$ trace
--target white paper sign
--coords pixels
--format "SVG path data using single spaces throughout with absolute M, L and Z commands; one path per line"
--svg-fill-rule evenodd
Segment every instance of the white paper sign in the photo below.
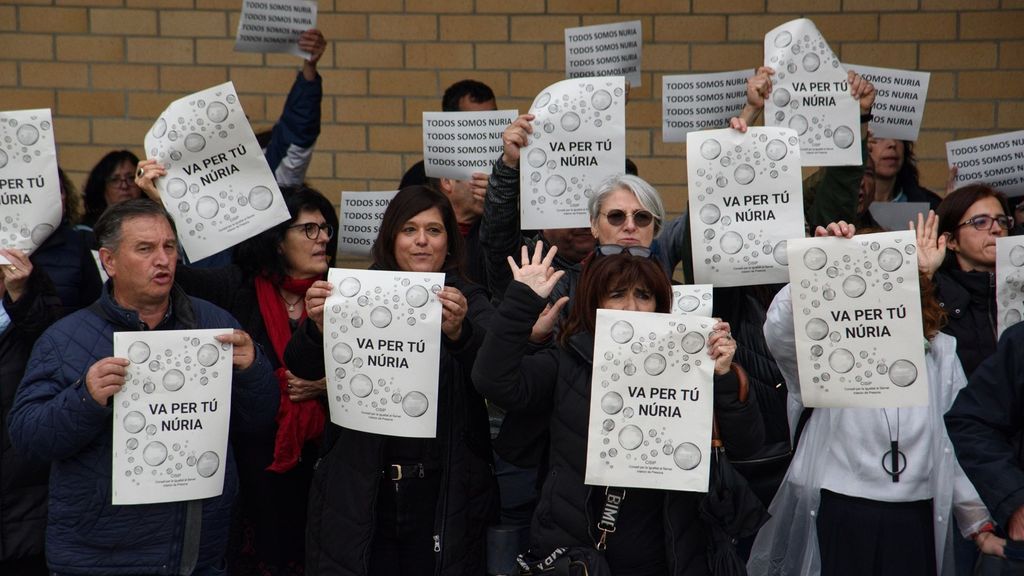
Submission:
M 672 314 L 685 314 L 708 317 L 712 317 L 713 305 L 713 286 L 709 284 L 672 285 L 673 299 Z
M 805 166 L 861 165 L 860 117 L 859 102 L 850 94 L 847 73 L 813 23 L 806 19 L 797 19 L 784 24 L 770 31 L 765 37 L 765 65 L 775 69 L 772 93 L 765 106 L 765 125 L 794 128 L 800 138 L 801 157 Z
M 749 69 L 718 73 L 663 76 L 662 97 L 663 127 L 663 142 L 685 142 L 687 134 L 694 131 L 727 128 L 731 118 L 739 115 L 746 102 L 746 82 L 751 73 Z
M 377 237 L 381 221 L 390 202 L 398 191 L 360 192 L 343 191 L 341 195 L 340 216 L 339 250 L 343 253 L 361 256 L 369 256 L 372 247 Z
M 62 213 L 54 134 L 49 109 L 0 112 L 0 247 L 18 249 L 30 254 L 46 240 L 61 222 Z M 0 256 L 0 264 L 9 264 L 8 260 Z
M 343 269 L 330 269 L 328 280 L 335 288 L 325 305 L 324 351 L 331 422 L 346 428 L 390 436 L 432 438 L 436 436 L 440 347 L 441 343 L 441 305 L 436 295 L 444 285 L 444 274 Z
M 996 279 L 997 317 L 998 337 L 1008 328 L 1021 321 L 1024 310 L 1024 236 L 997 237 Z
M 105 284 L 109 277 L 105 269 L 102 264 L 100 256 L 98 250 L 90 250 L 92 256 L 98 270 L 101 281 Z
M 576 228 L 590 226 L 587 205 L 588 199 L 605 178 L 625 172 L 625 93 L 623 77 L 601 77 L 562 81 L 550 86 L 538 95 L 529 111 L 535 118 L 529 144 L 521 149 L 520 176 L 520 204 L 522 227 L 528 229 Z
M 237 244 L 290 218 L 277 184 L 238 100 L 233 84 L 229 82 L 174 101 L 146 134 L 145 147 L 148 156 L 157 158 L 167 171 L 167 176 L 157 180 L 156 185 L 164 205 L 175 221 L 180 241 L 189 260 L 197 261 Z
M 318 6 L 315 0 L 242 0 L 242 8 L 236 35 L 235 50 L 241 52 L 288 53 L 304 58 L 309 58 L 309 53 L 302 51 L 297 44 L 302 32 L 316 27 Z
M 631 487 L 707 492 L 712 425 L 714 361 L 707 355 L 706 344 L 715 321 L 710 318 L 599 309 L 596 320 L 585 482 L 589 485 Z
M 474 172 L 490 173 L 492 164 L 503 152 L 502 133 L 518 117 L 518 110 L 506 110 L 466 112 L 423 112 L 423 135 L 424 167 L 427 177 L 470 180 Z
M 984 183 L 1012 197 L 1024 195 L 1024 130 L 996 135 L 946 142 L 947 164 L 957 167 L 956 188 L 975 183 Z
M 642 36 L 641 20 L 615 23 L 565 29 L 565 60 L 566 78 L 571 79 L 606 76 L 624 76 L 633 88 L 641 86 Z
M 921 126 L 930 78 L 929 72 L 874 67 L 847 63 L 842 66 L 858 73 L 876 87 L 876 97 L 872 110 L 873 118 L 869 125 L 872 134 L 878 138 L 888 138 L 911 141 L 917 141 Z
M 144 504 L 202 499 L 221 495 L 223 488 L 231 407 L 232 365 L 232 346 L 215 341 L 215 336 L 233 333 L 230 329 L 115 332 L 113 338 L 114 356 L 129 359 L 124 387 L 113 398 L 113 471 L 112 504 Z
M 804 237 L 804 224 L 799 142 L 792 129 L 753 127 L 745 133 L 730 129 L 690 133 L 687 142 L 687 166 L 690 195 L 688 199 L 691 217 L 691 238 L 694 249 L 693 265 L 695 281 L 720 286 L 737 286 L 784 282 L 788 280 L 786 265 L 786 240 Z
M 930 209 L 929 203 L 925 202 L 872 202 L 869 207 L 869 213 L 878 225 L 885 230 L 892 231 L 900 231 L 909 229 L 909 224 L 912 220 L 916 225 L 918 213 L 926 217 Z
M 923 406 L 929 404 L 915 238 L 912 231 L 860 235 L 853 238 L 811 238 L 792 240 L 788 243 L 796 346 L 803 404 L 815 407 L 868 407 L 873 408 Z

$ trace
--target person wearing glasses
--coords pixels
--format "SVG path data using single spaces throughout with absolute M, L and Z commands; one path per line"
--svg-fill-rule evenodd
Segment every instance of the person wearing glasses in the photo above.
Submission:
M 242 431 L 232 439 L 240 477 L 240 531 L 243 541 L 229 549 L 228 558 L 232 574 L 292 573 L 303 565 L 307 497 L 326 417 L 324 405 L 318 400 L 325 390 L 325 379 L 299 379 L 284 361 L 284 350 L 301 321 L 307 317 L 304 295 L 315 281 L 324 280 L 336 257 L 338 218 L 330 201 L 312 187 L 283 187 L 281 191 L 291 218 L 236 246 L 233 264 L 219 268 L 178 267 L 176 282 L 190 295 L 205 299 L 231 312 L 249 334 L 265 350 L 278 379 L 280 400 L 276 431 Z M 159 202 L 159 193 L 152 182 L 166 172 L 152 161 L 143 162 L 144 174 L 137 180 L 147 195 Z
M 1014 223 L 1005 195 L 985 185 L 970 185 L 956 190 L 945 198 L 934 213 L 930 213 L 926 221 L 920 217 L 916 228 L 921 272 L 932 278 L 938 300 L 949 318 L 943 331 L 957 338 L 957 353 L 966 374 L 969 378 L 979 364 L 996 350 L 997 316 L 995 279 L 996 239 L 1007 236 Z
M 124 201 L 141 197 L 142 191 L 135 183 L 135 172 L 140 159 L 129 150 L 117 150 L 107 153 L 90 171 L 84 189 L 85 214 L 80 225 L 91 230 L 96 221 L 107 207 Z

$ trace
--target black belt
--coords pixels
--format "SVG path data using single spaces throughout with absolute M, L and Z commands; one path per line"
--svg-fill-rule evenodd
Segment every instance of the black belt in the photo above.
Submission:
M 382 478 L 392 481 L 399 481 L 405 479 L 418 478 L 422 479 L 430 472 L 438 470 L 439 466 L 427 463 L 417 463 L 413 464 L 390 464 L 380 471 Z

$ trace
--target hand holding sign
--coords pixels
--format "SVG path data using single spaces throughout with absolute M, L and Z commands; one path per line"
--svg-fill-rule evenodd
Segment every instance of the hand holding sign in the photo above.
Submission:
M 10 263 L 0 267 L 4 287 L 13 302 L 17 302 L 24 294 L 27 286 L 28 279 L 33 269 L 33 263 L 23 251 L 15 249 L 0 249 L 0 258 L 5 258 Z
M 333 286 L 327 281 L 320 280 L 315 282 L 307 291 L 305 298 L 305 307 L 308 316 L 322 333 L 323 331 L 324 312 L 326 300 L 331 294 L 333 290 Z
M 438 299 L 442 306 L 442 315 L 441 330 L 451 341 L 457 341 L 461 335 L 463 322 L 465 318 L 468 308 L 468 303 L 464 295 L 455 287 L 447 286 L 437 293 Z
M 715 360 L 714 374 L 719 376 L 723 376 L 731 371 L 731 364 L 737 348 L 737 343 L 732 337 L 729 323 L 725 322 L 718 322 L 713 327 L 713 331 L 708 341 L 709 356 Z
M 236 370 L 247 370 L 255 360 L 255 347 L 252 338 L 245 332 L 236 328 L 232 334 L 228 334 L 216 336 L 215 339 L 223 344 L 229 344 L 233 345 L 232 364 Z
M 129 363 L 128 359 L 115 357 L 106 357 L 93 364 L 87 372 L 85 380 L 87 391 L 99 406 L 106 406 L 109 398 L 121 390 L 125 382 L 126 367 Z
M 529 141 L 529 137 L 533 132 L 533 127 L 531 123 L 535 118 L 533 114 L 522 114 L 507 127 L 503 134 L 502 138 L 504 150 L 502 156 L 502 160 L 508 167 L 518 169 L 520 158 L 520 149 L 526 146 Z

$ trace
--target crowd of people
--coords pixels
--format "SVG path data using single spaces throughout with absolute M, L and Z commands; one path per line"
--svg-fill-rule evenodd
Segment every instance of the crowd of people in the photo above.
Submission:
M 0 574 L 462 575 L 497 573 L 521 552 L 524 572 L 632 576 L 715 574 L 714 544 L 700 492 L 591 486 L 584 481 L 597 309 L 669 313 L 674 270 L 692 279 L 689 214 L 668 221 L 662 198 L 629 161 L 590 195 L 589 228 L 522 230 L 519 218 L 519 162 L 533 130 L 532 115 L 521 114 L 502 133 L 503 151 L 490 170 L 465 181 L 426 177 L 421 163 L 409 169 L 384 214 L 371 254 L 373 270 L 443 273 L 437 438 L 402 438 L 345 429 L 328 418 L 324 356 L 325 303 L 333 288 L 326 279 L 337 252 L 338 213 L 324 195 L 303 182 L 320 127 L 321 79 L 315 67 L 327 44 L 319 30 L 309 30 L 299 42 L 308 54 L 275 127 L 259 137 L 288 209 L 288 220 L 202 262 L 182 262 L 173 219 L 162 207 L 156 182 L 167 173 L 159 163 L 120 149 L 101 158 L 79 192 L 61 171 L 63 221 L 32 256 L 2 248 L 0 326 Z M 810 408 L 803 405 L 797 363 L 791 291 L 786 284 L 713 289 L 715 325 L 706 350 L 714 369 L 715 439 L 772 517 L 755 535 L 734 543 L 752 575 L 961 575 L 997 558 L 997 570 L 1013 570 L 1024 531 L 1024 470 L 1019 441 L 1024 424 L 1024 368 L 1015 365 L 1024 327 L 1012 327 L 996 341 L 995 241 L 1017 230 L 1009 199 L 986 185 L 970 185 L 939 196 L 920 185 L 911 142 L 873 138 L 867 128 L 876 93 L 870 82 L 850 70 L 850 93 L 861 105 L 863 164 L 821 169 L 803 183 L 808 234 L 846 238 L 879 228 L 868 209 L 873 202 L 925 201 L 935 209 L 909 225 L 916 233 L 930 405 L 918 408 Z M 184 502 L 124 506 L 111 504 L 112 397 L 124 387 L 128 360 L 113 356 L 113 332 L 231 327 L 221 341 L 233 344 L 230 435 L 223 494 Z M 481 82 L 466 79 L 449 87 L 441 102 L 445 111 L 496 110 L 495 93 Z M 753 125 L 771 94 L 773 69 L 760 67 L 747 82 L 747 105 L 729 125 L 740 132 Z M 899 471 L 876 461 L 896 440 L 905 459 Z M 613 498 L 619 512 L 610 529 L 599 522 Z M 512 538 L 510 546 L 494 546 L 495 533 Z

